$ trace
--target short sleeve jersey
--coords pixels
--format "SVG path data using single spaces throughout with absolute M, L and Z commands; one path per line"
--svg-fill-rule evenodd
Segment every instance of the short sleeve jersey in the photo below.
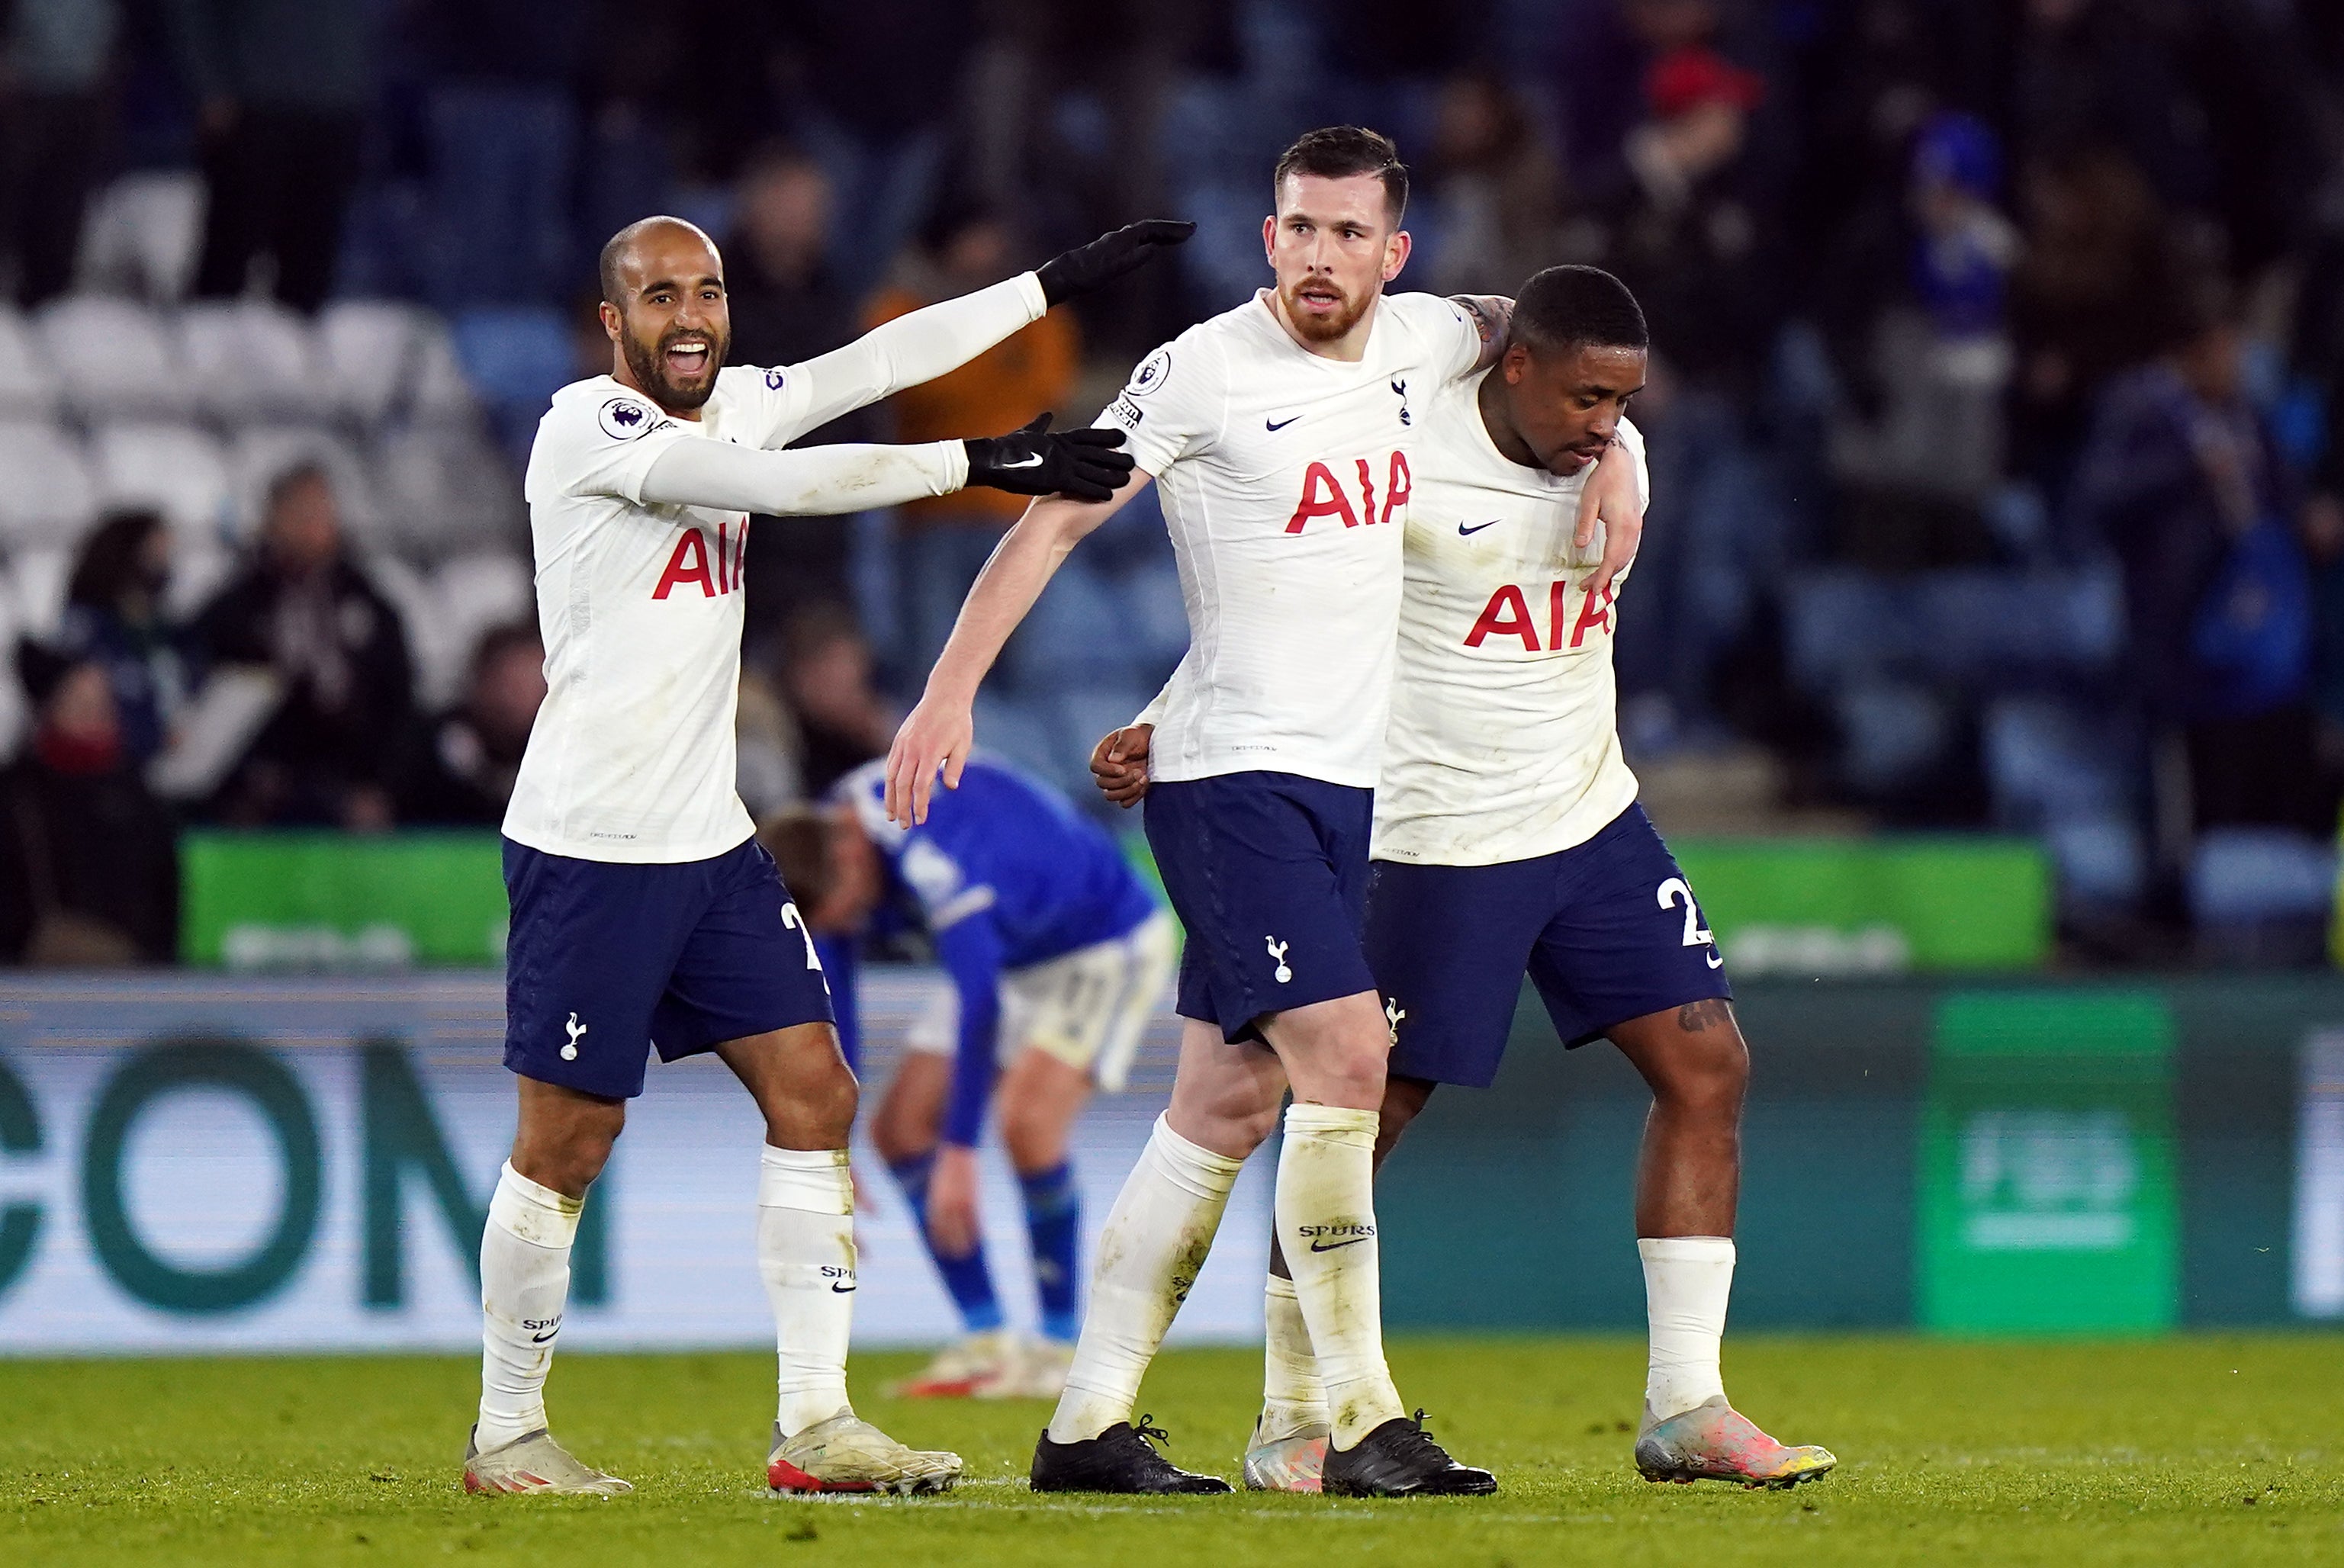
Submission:
M 1586 551 L 1573 547 L 1578 505 L 1592 465 L 1566 479 L 1508 460 L 1493 444 L 1478 407 L 1479 375 L 1440 389 L 1428 408 L 1406 543 L 1397 673 L 1370 854 L 1377 859 L 1445 865 L 1499 864 L 1553 854 L 1585 842 L 1635 801 L 1638 787 L 1618 743 L 1613 658 L 1616 589 L 1597 596 L 1587 584 L 1601 557 L 1601 532 Z M 1651 495 L 1641 435 L 1623 421 L 1620 440 L 1635 460 L 1640 492 Z
M 774 448 L 802 433 L 812 390 L 803 371 L 727 367 L 697 420 L 681 420 L 606 375 L 563 388 L 541 422 L 525 474 L 548 693 L 532 729 L 502 828 L 508 838 L 546 853 L 602 862 L 680 863 L 715 856 L 746 841 L 753 826 L 735 791 L 735 729 L 747 518 L 742 513 L 642 502 L 642 485 L 659 455 L 679 440 L 712 440 Z
M 1278 325 L 1267 290 L 1244 305 L 1196 326 L 1147 358 L 1097 422 L 1122 430 L 1140 469 L 1155 476 L 1176 554 L 1192 640 L 1168 685 L 1152 747 L 1152 777 L 1187 781 L 1241 771 L 1279 771 L 1351 787 L 1376 784 L 1383 740 L 1399 599 L 1401 539 L 1414 493 L 1413 452 L 1437 387 L 1470 370 L 1481 349 L 1474 318 L 1449 299 L 1416 293 L 1381 298 L 1361 361 L 1344 362 L 1308 353 Z

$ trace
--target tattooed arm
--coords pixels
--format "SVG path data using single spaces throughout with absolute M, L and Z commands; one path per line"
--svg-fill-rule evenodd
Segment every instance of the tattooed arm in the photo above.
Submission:
M 1474 319 L 1480 338 L 1481 349 L 1474 370 L 1485 369 L 1495 363 L 1505 346 L 1514 302 L 1510 297 L 1458 295 L 1450 297 L 1451 301 Z

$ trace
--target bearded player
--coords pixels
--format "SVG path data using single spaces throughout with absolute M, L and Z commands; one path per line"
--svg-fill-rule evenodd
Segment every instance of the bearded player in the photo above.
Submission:
M 1383 292 L 1407 261 L 1406 173 L 1384 137 L 1349 126 L 1307 134 L 1278 160 L 1262 238 L 1277 287 L 1191 329 L 1146 359 L 1101 420 L 1126 433 L 1143 474 L 1158 483 L 1179 566 L 1192 642 L 1169 687 L 1145 824 L 1171 901 L 1187 931 L 1177 1009 L 1186 1020 L 1173 1097 L 1108 1219 L 1067 1388 L 1036 1448 L 1030 1481 L 1036 1491 L 1219 1492 L 1226 1482 L 1177 1469 L 1150 1447 L 1147 1419 L 1131 1420 L 1144 1373 L 1207 1253 L 1241 1162 L 1278 1123 L 1281 1096 L 1292 1087 L 1273 1209 L 1329 1396 L 1325 1490 L 1360 1495 L 1486 1494 L 1495 1478 L 1450 1460 L 1402 1404 L 1383 1359 L 1371 1165 L 1389 1037 L 1360 939 L 1371 808 L 1387 715 L 1418 420 L 1442 387 L 1494 355 L 1498 305 Z M 1064 555 L 1116 506 L 1053 501 L 1031 506 L 983 572 L 890 757 L 888 808 L 902 822 L 924 816 L 938 770 L 953 784 L 968 753 L 976 684 Z
M 1740 1117 L 1749 1066 L 1719 955 L 1683 875 L 1644 814 L 1619 747 L 1612 656 L 1616 574 L 1578 518 L 1587 471 L 1614 444 L 1630 454 L 1646 491 L 1642 440 L 1623 416 L 1644 379 L 1648 339 L 1642 315 L 1624 285 L 1592 268 L 1542 271 L 1521 290 L 1498 368 L 1437 390 L 1426 413 L 1407 538 L 1399 662 L 1376 812 L 1366 946 L 1394 1029 L 1377 1151 L 1379 1164 L 1440 1083 L 1485 1087 L 1495 1079 L 1526 972 L 1568 1048 L 1606 1037 L 1637 1067 L 1654 1094 L 1639 1168 L 1634 1217 L 1647 1288 L 1651 1357 L 1635 1462 L 1648 1480 L 1788 1486 L 1820 1477 L 1836 1463 L 1828 1450 L 1781 1446 L 1731 1408 L 1723 1394 L 1719 1354 L 1734 1260 Z M 1329 1428 L 1325 1389 L 1287 1271 L 1292 1249 L 1277 1237 L 1268 1292 L 1265 1406 L 1244 1466 L 1249 1486 L 1318 1491 Z M 1146 792 L 1150 731 L 1144 722 L 1102 741 L 1093 765 L 1109 796 L 1126 804 Z
M 463 1471 L 468 1491 L 618 1493 L 629 1484 L 581 1463 L 550 1436 L 542 1391 L 564 1313 L 571 1249 L 583 1202 L 644 1083 L 646 1060 L 713 1052 L 748 1089 L 764 1118 L 754 1249 L 777 1325 L 779 1399 L 766 1478 L 779 1491 L 914 1492 L 948 1488 L 961 1472 L 957 1455 L 912 1451 L 854 1415 L 844 1381 L 856 1264 L 846 1142 L 857 1103 L 813 943 L 735 792 L 734 735 L 747 515 L 844 513 L 976 485 L 1106 501 L 1129 476 L 1111 431 L 1048 435 L 1043 422 L 1009 437 L 914 446 L 772 450 L 839 414 L 950 369 L 1190 231 L 1187 224 L 1136 225 L 994 288 L 907 316 L 835 352 L 788 369 L 723 369 L 731 332 L 721 258 L 705 235 L 682 220 L 652 217 L 621 231 L 602 251 L 601 319 L 612 345 L 611 373 L 563 388 L 540 426 L 526 475 L 548 682 L 502 829 L 510 907 L 505 1061 L 519 1085 L 519 1128 L 482 1237 L 483 1391 Z

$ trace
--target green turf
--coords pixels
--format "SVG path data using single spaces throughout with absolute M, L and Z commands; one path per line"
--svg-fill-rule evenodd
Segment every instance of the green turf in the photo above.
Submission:
M 1827 1442 L 1844 1457 L 1839 1473 L 1791 1494 L 1646 1485 L 1627 1465 L 1642 1353 L 1627 1340 L 1400 1340 L 1392 1354 L 1402 1388 L 1431 1406 L 1436 1432 L 1503 1481 L 1495 1499 L 1409 1503 L 1245 1496 L 1157 1502 L 1036 1499 L 1021 1484 L 1040 1407 L 896 1403 L 871 1391 L 911 1364 L 902 1356 L 859 1359 L 861 1409 L 907 1440 L 963 1451 L 972 1479 L 948 1499 L 778 1503 L 761 1486 L 772 1362 L 757 1354 L 564 1358 L 551 1389 L 558 1430 L 584 1458 L 632 1478 L 638 1492 L 621 1501 L 466 1499 L 454 1480 L 478 1363 L 440 1358 L 0 1362 L 0 1564 L 493 1562 L 813 1564 L 1313 1563 L 1678 1564 L 2000 1563 L 2051 1564 L 2344 1563 L 2344 1338 L 2305 1335 L 2206 1338 L 2133 1344 L 1964 1344 L 1891 1339 L 1733 1339 L 1728 1371 L 1741 1406 L 1787 1440 Z M 1234 1351 L 1166 1355 L 1144 1398 L 1190 1466 L 1232 1472 L 1258 1390 L 1258 1355 Z

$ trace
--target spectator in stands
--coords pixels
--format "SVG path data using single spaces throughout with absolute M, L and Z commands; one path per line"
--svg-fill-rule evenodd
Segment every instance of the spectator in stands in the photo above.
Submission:
M 397 612 L 345 553 L 334 491 L 324 470 L 305 464 L 279 477 L 269 491 L 257 556 L 197 616 L 192 640 L 207 666 L 254 665 L 272 672 L 283 686 L 280 704 L 219 794 L 215 808 L 222 819 L 239 825 L 324 824 L 374 830 L 390 826 L 394 812 L 390 785 L 399 740 L 412 721 L 412 673 L 408 642 Z
M 169 962 L 176 953 L 178 884 L 174 830 L 169 814 L 148 791 L 126 752 L 108 672 L 104 664 L 28 643 L 17 648 L 17 670 L 37 716 L 25 753 L 0 776 L 0 959 L 34 966 L 82 966 Z
M 501 824 L 535 716 L 545 696 L 544 650 L 533 619 L 494 628 L 483 635 L 475 650 L 465 690 L 454 709 L 427 723 L 400 771 L 396 795 L 400 820 L 415 824 L 493 827 Z
M 891 401 L 897 440 L 912 442 L 993 435 L 1016 429 L 1070 398 L 1078 367 L 1077 333 L 1068 312 L 1054 310 L 953 372 L 898 394 Z M 1025 499 L 1004 492 L 970 491 L 908 504 L 900 510 L 897 538 L 900 645 L 892 652 L 906 679 L 918 680 L 941 651 L 969 587 L 1007 527 L 1024 511 Z M 894 281 L 874 298 L 865 325 L 873 327 L 931 303 L 990 285 L 1015 271 L 1016 236 L 1000 214 L 970 205 L 947 211 L 931 227 L 922 250 L 906 257 Z
M 2241 329 L 2235 314 L 2203 288 L 2179 347 L 2109 385 L 2075 481 L 2071 505 L 2083 540 L 2112 549 L 2123 565 L 2137 693 L 2154 724 L 2186 740 L 2195 824 L 2288 826 L 2324 835 L 2334 832 L 2336 802 L 2316 765 L 2310 692 L 2314 633 L 2310 575 L 2298 525 L 2299 497 L 2267 427 L 2245 394 Z
M 164 598 L 170 574 L 170 532 L 160 514 L 142 509 L 118 511 L 106 518 L 84 541 L 70 577 L 59 642 L 73 657 L 96 663 L 108 673 L 124 751 L 132 764 L 142 766 L 166 746 L 172 720 L 186 693 L 185 668 L 175 629 L 166 618 Z
M 794 132 L 826 168 L 838 200 L 831 222 L 831 259 L 844 283 L 860 293 L 883 277 L 927 216 L 945 161 L 947 125 L 958 106 L 960 80 L 975 35 L 975 7 L 961 0 L 801 0 L 785 10 L 784 90 L 800 115 Z
M 839 281 L 825 250 L 834 193 L 819 163 L 785 144 L 770 144 L 753 153 L 741 176 L 734 228 L 724 247 L 735 363 L 771 367 L 795 364 L 842 346 L 860 334 L 856 299 Z M 847 599 L 851 526 L 839 518 L 759 518 L 753 523 L 746 579 L 747 613 L 753 630 L 777 627 L 803 604 Z M 879 440 L 874 411 L 859 409 L 799 440 L 798 445 Z M 606 366 L 610 350 L 597 326 L 595 343 Z
M 2012 277 L 2010 309 L 2016 357 L 2011 435 L 2015 460 L 2057 505 L 2100 391 L 2111 377 L 2171 348 L 2176 329 L 2175 304 L 2185 296 L 2184 267 L 2160 207 L 2138 169 L 2117 150 L 2099 146 L 2058 153 L 2035 162 L 2023 176 L 2021 190 L 2026 247 Z
M 1477 71 L 1454 76 L 1442 86 L 1433 143 L 1425 167 L 1425 225 L 1431 236 L 1430 278 L 1421 287 L 1444 294 L 1507 294 L 1554 258 L 1558 173 L 1542 140 L 1532 134 L 1521 98 L 1494 73 Z
M 1773 216 L 1763 199 L 1751 149 L 1751 116 L 1767 91 L 1764 80 L 1703 46 L 1685 45 L 1661 55 L 1645 78 L 1647 117 L 1626 140 L 1630 184 L 1610 213 L 1609 265 L 1633 290 L 1648 319 L 1654 351 L 1650 389 L 1636 412 L 1649 437 L 1656 508 L 1637 572 L 1638 610 L 1622 620 L 1618 652 L 1622 695 L 1642 699 L 1639 724 L 1653 745 L 1708 740 L 1712 676 L 1724 651 L 1754 624 L 1758 594 L 1781 580 L 1782 512 L 1751 423 L 1757 393 L 1785 307 L 1783 255 Z
M 873 652 L 852 612 L 835 604 L 813 606 L 797 614 L 783 630 L 781 693 L 798 733 L 802 789 L 806 796 L 818 797 L 852 769 L 887 752 L 898 716 L 874 685 Z
M 15 295 L 20 304 L 31 307 L 66 291 L 71 282 L 86 205 L 110 140 L 105 90 L 122 18 L 117 0 L 14 0 L 0 35 L 0 255 L 13 255 L 15 267 Z
M 498 302 L 551 305 L 561 298 L 572 247 L 569 223 L 579 127 L 576 93 L 583 64 L 588 5 L 581 0 L 424 0 L 413 9 L 416 41 L 429 71 L 424 106 L 430 157 L 431 286 L 434 301 L 448 310 Z M 478 263 L 483 255 L 498 258 L 485 270 Z
M 302 0 L 161 0 L 184 76 L 197 105 L 202 167 L 207 189 L 204 238 L 194 292 L 201 298 L 234 298 L 251 287 L 253 263 L 266 257 L 272 264 L 274 297 L 304 311 L 316 311 L 331 290 L 344 217 L 359 175 L 361 121 L 375 102 L 379 6 Z

